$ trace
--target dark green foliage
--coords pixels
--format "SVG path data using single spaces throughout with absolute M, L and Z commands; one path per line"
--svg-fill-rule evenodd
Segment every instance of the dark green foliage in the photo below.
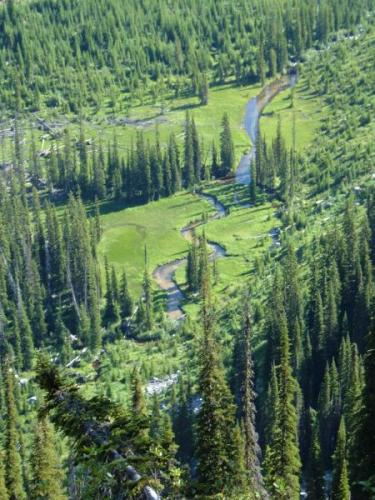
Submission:
M 64 493 L 62 486 L 63 474 L 55 447 L 56 445 L 51 426 L 45 418 L 38 422 L 38 426 L 35 432 L 31 463 L 32 477 L 30 484 L 30 498 L 34 500 L 38 500 L 42 498 L 46 500 L 63 500 L 67 498 Z
M 110 323 L 117 322 L 119 318 L 119 293 L 117 283 L 116 274 L 114 268 L 115 267 L 109 268 L 108 260 L 105 261 L 106 285 L 106 308 L 104 314 L 104 319 L 108 324 Z
M 256 204 L 257 200 L 257 184 L 256 173 L 255 162 L 252 162 L 250 166 L 251 174 L 251 181 L 249 186 L 250 198 L 250 202 L 254 205 Z
M 272 429 L 271 433 L 272 439 L 267 449 L 268 453 L 265 460 L 267 485 L 270 491 L 276 498 L 299 499 L 299 477 L 301 465 L 299 453 L 298 436 L 298 423 L 295 403 L 297 384 L 292 374 L 290 358 L 290 343 L 287 322 L 282 296 L 276 293 L 275 300 L 275 316 L 277 320 L 277 327 L 279 334 L 278 340 L 279 344 L 278 349 L 279 354 L 278 367 L 278 405 L 275 411 L 275 420 L 272 424 Z
M 6 415 L 5 438 L 5 477 L 7 489 L 10 499 L 21 500 L 26 498 L 24 489 L 20 450 L 20 437 L 19 420 L 15 399 L 15 380 L 13 372 L 8 361 L 6 361 L 3 370 L 4 384 L 6 399 Z
M 120 309 L 121 316 L 123 319 L 131 316 L 133 309 L 133 302 L 128 289 L 127 279 L 125 270 L 122 275 L 119 293 Z
M 324 482 L 323 471 L 324 471 L 321 451 L 319 427 L 317 419 L 317 412 L 310 408 L 308 411 L 308 425 L 307 423 L 308 431 L 308 437 L 310 442 L 308 447 L 307 468 L 307 478 L 309 497 L 312 500 L 324 500 Z
M 350 492 L 349 479 L 347 456 L 346 439 L 346 432 L 344 419 L 342 417 L 339 427 L 335 451 L 333 458 L 333 471 L 332 494 L 332 500 L 350 500 L 351 496 Z
M 0 498 L 4 500 L 9 500 L 8 490 L 7 489 L 5 481 L 5 474 L 4 465 L 3 461 L 4 455 L 2 452 L 0 456 L 1 457 L 0 466 Z
M 367 345 L 364 359 L 365 371 L 365 385 L 363 393 L 363 405 L 357 415 L 357 429 L 354 454 L 352 466 L 356 480 L 355 489 L 356 497 L 363 499 L 368 498 L 369 492 L 375 485 L 375 477 L 374 473 L 375 459 L 374 424 L 375 426 L 375 390 L 374 386 L 375 382 L 375 329 L 373 325 L 369 331 L 367 338 Z
M 181 379 L 180 378 L 179 385 L 178 397 L 173 409 L 174 422 L 174 430 L 176 437 L 176 441 L 178 445 L 178 449 L 177 456 L 182 464 L 189 464 L 193 456 L 194 445 L 193 428 L 194 420 L 193 401 L 190 381 L 186 382 Z
M 190 187 L 194 185 L 196 181 L 195 177 L 194 162 L 194 157 L 193 142 L 191 122 L 189 114 L 187 112 L 185 120 L 184 145 L 184 168 L 183 172 L 184 176 L 184 180 L 186 187 Z
M 167 478 L 165 455 L 152 447 L 148 432 L 148 419 L 144 407 L 142 392 L 137 374 L 134 375 L 134 390 L 132 410 L 128 413 L 118 405 L 106 399 L 96 397 L 85 399 L 74 384 L 69 383 L 58 369 L 50 364 L 43 356 L 37 364 L 38 381 L 42 389 L 46 391 L 45 404 L 41 410 L 41 416 L 49 414 L 52 422 L 68 437 L 73 440 L 76 459 L 76 474 L 82 474 L 84 494 L 92 498 L 110 495 L 120 498 L 135 498 L 152 485 L 159 487 Z M 144 479 L 139 475 L 144 474 Z M 130 463 L 133 467 L 129 468 Z
M 268 498 L 262 483 L 256 423 L 260 430 L 267 484 L 273 498 L 299 499 L 301 481 L 305 482 L 310 499 L 323 499 L 323 472 L 333 471 L 333 499 L 369 499 L 375 487 L 374 440 L 373 278 L 375 219 L 372 171 L 373 51 L 369 13 L 374 0 L 303 2 L 174 0 L 173 6 L 149 0 L 142 2 L 114 0 L 7 2 L 0 6 L 0 95 L 6 121 L 12 113 L 12 166 L 5 163 L 6 130 L 1 130 L 3 163 L 0 186 L 0 351 L 4 382 L 0 390 L 2 456 L 0 460 L 0 498 L 64 498 L 60 472 L 46 413 L 69 440 L 57 449 L 67 451 L 69 496 L 87 498 L 140 498 L 151 485 L 166 498 L 221 496 L 225 498 Z M 222 290 L 215 260 L 212 267 L 205 234 L 194 238 L 188 253 L 186 279 L 191 298 L 202 306 L 201 331 L 192 317 L 180 328 L 159 317 L 159 295 L 154 293 L 146 256 L 142 291 L 135 314 L 125 272 L 121 279 L 107 262 L 102 284 L 97 247 L 102 235 L 100 218 L 113 200 L 116 207 L 159 200 L 185 187 L 194 191 L 202 181 L 227 176 L 233 171 L 235 156 L 228 115 L 223 115 L 219 154 L 214 143 L 209 161 L 192 113 L 186 116 L 183 150 L 173 135 L 157 134 L 150 142 L 141 131 L 127 150 L 116 135 L 105 144 L 89 138 L 88 116 L 112 112 L 114 122 L 134 105 L 159 105 L 162 115 L 172 95 L 184 98 L 195 94 L 203 107 L 218 83 L 261 82 L 285 71 L 290 55 L 301 63 L 308 89 L 320 96 L 328 114 L 313 142 L 302 156 L 296 153 L 297 89 L 291 92 L 292 148 L 286 148 L 280 120 L 272 142 L 258 133 L 249 195 L 254 205 L 270 199 L 282 224 L 279 251 L 274 244 L 268 253 L 259 246 L 256 266 L 248 265 L 248 284 L 254 292 L 254 325 L 247 310 L 241 327 L 236 283 Z M 166 368 L 132 356 L 144 350 L 160 358 L 172 355 L 168 366 L 181 371 L 177 397 L 167 393 L 147 402 L 145 382 Z M 82 391 L 43 358 L 38 366 L 38 380 L 48 395 L 31 449 L 28 434 L 35 423 L 35 403 L 40 406 L 40 391 L 35 388 L 33 373 L 35 348 L 44 350 L 57 363 L 75 367 L 66 371 L 84 387 Z M 71 122 L 61 134 L 50 129 L 51 150 L 40 156 L 34 122 L 45 115 L 52 118 L 66 115 Z M 129 346 L 122 366 L 109 343 L 124 332 L 118 347 Z M 332 44 L 331 33 L 342 28 L 353 30 L 354 39 L 338 40 L 348 33 L 340 31 Z M 112 401 L 116 397 L 132 402 L 126 410 Z M 306 49 L 329 43 L 330 49 L 306 53 Z M 255 388 L 259 394 L 258 423 L 255 418 Z M 111 399 L 82 395 L 106 393 Z M 187 469 L 182 474 L 175 453 Z M 215 296 L 210 288 L 213 267 Z M 275 259 L 282 265 L 273 274 Z M 231 374 L 232 395 L 226 380 Z
M 270 445 L 269 454 L 266 458 L 267 480 L 267 485 L 276 498 L 295 499 L 299 498 L 299 476 L 301 464 L 299 454 L 297 434 L 297 416 L 294 402 L 296 387 L 296 383 L 292 376 L 290 364 L 289 342 L 285 314 L 280 317 L 280 356 L 279 379 L 279 402 L 276 411 L 276 420 L 274 424 L 273 439 Z
M 234 75 L 238 82 L 251 81 L 256 77 L 263 82 L 267 73 L 281 72 L 287 63 L 288 54 L 298 56 L 315 41 L 326 43 L 334 30 L 354 27 L 373 5 L 372 0 L 357 2 L 330 0 L 318 5 L 312 0 L 299 4 L 288 2 L 285 6 L 270 4 L 266 1 L 248 2 L 237 0 L 233 6 L 221 0 L 217 2 L 208 1 L 201 5 L 175 0 L 173 8 L 147 0 L 141 4 L 132 0 L 124 11 L 119 0 L 80 3 L 70 0 L 57 6 L 53 0 L 35 3 L 9 1 L 0 13 L 1 39 L 0 59 L 9 63 L 2 65 L 0 76 L 2 83 L 1 100 L 5 109 L 37 111 L 46 107 L 63 113 L 70 111 L 77 113 L 86 105 L 99 106 L 110 96 L 112 110 L 123 109 L 138 95 L 141 100 L 145 98 L 144 80 L 148 85 L 148 95 L 158 97 L 160 87 L 165 85 L 176 94 L 184 90 L 199 95 L 201 102 L 206 102 L 207 77 L 219 83 Z M 21 20 L 26 18 L 29 23 L 23 24 Z
M 244 447 L 244 466 L 250 491 L 254 491 L 264 494 L 264 489 L 263 480 L 260 468 L 260 448 L 258 442 L 258 437 L 255 427 L 255 419 L 256 415 L 255 402 L 256 395 L 254 388 L 254 370 L 252 356 L 252 328 L 249 304 L 246 304 L 244 312 L 243 325 L 236 341 L 235 349 L 234 364 L 235 369 L 234 378 L 235 394 L 237 398 L 238 408 L 238 416 L 241 423 L 241 431 L 243 435 Z
M 200 367 L 199 388 L 202 404 L 197 417 L 197 451 L 198 467 L 197 467 L 199 491 L 207 495 L 214 495 L 226 490 L 231 491 L 231 486 L 236 485 L 238 476 L 243 471 L 233 469 L 239 463 L 233 464 L 234 455 L 238 457 L 238 442 L 233 444 L 232 430 L 234 426 L 234 406 L 230 392 L 225 380 L 223 369 L 218 352 L 218 346 L 215 338 L 210 279 L 210 273 L 207 260 L 203 259 L 201 266 L 202 285 L 201 290 L 203 304 L 202 309 L 203 337 L 200 352 Z
M 206 73 L 205 73 L 201 76 L 199 84 L 199 94 L 200 102 L 203 106 L 208 104 L 208 99 L 209 87 Z
M 231 172 L 234 166 L 235 159 L 234 152 L 234 146 L 231 134 L 229 119 L 228 115 L 224 114 L 222 121 L 222 129 L 220 139 L 220 149 L 221 171 L 221 176 L 227 176 Z

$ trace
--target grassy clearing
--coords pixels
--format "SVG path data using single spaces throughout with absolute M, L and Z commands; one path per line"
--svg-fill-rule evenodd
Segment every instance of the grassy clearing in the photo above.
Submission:
M 128 147 L 134 139 L 137 131 L 143 130 L 147 138 L 153 140 L 157 128 L 159 131 L 162 143 L 166 141 L 169 134 L 173 131 L 182 144 L 185 116 L 187 111 L 194 117 L 203 145 L 204 151 L 209 152 L 213 140 L 218 143 L 223 113 L 228 113 L 231 123 L 237 158 L 239 159 L 243 151 L 249 148 L 249 141 L 243 126 L 243 120 L 247 101 L 258 94 L 262 88 L 258 85 L 242 86 L 227 84 L 210 88 L 208 105 L 202 107 L 196 97 L 177 98 L 169 101 L 163 114 L 159 105 L 136 106 L 129 111 L 129 118 L 136 120 L 150 120 L 147 125 L 139 126 L 132 125 L 128 126 L 106 127 L 104 133 L 111 137 L 115 128 L 119 139 L 119 143 Z M 153 123 L 159 120 L 159 125 Z
M 104 235 L 99 248 L 100 257 L 106 256 L 118 268 L 126 268 L 132 293 L 139 292 L 144 266 L 143 246 L 147 244 L 151 272 L 157 265 L 185 256 L 189 244 L 180 236 L 180 229 L 190 221 L 199 219 L 202 213 L 212 211 L 208 203 L 186 193 L 181 193 L 172 198 L 159 201 L 145 206 L 113 211 L 103 216 Z M 219 220 L 211 220 L 204 226 L 208 240 L 219 243 L 226 249 L 228 256 L 217 262 L 219 279 L 215 287 L 218 292 L 228 288 L 233 282 L 246 281 L 252 271 L 255 258 L 266 251 L 272 243 L 269 231 L 280 224 L 274 216 L 275 208 L 268 203 L 263 203 L 255 207 L 245 208 L 238 203 L 249 203 L 249 187 L 215 182 L 204 186 L 204 192 L 213 195 L 229 209 L 229 216 Z M 227 86 L 211 88 L 209 103 L 205 108 L 196 104 L 196 98 L 174 100 L 165 114 L 165 121 L 158 125 L 162 143 L 173 129 L 178 138 L 182 139 L 184 117 L 187 109 L 192 113 L 207 147 L 219 135 L 222 113 L 229 112 L 238 159 L 249 146 L 249 141 L 242 125 L 246 102 L 260 92 L 259 86 L 239 87 Z M 281 93 L 266 109 L 261 121 L 262 131 L 270 141 L 275 134 L 278 114 L 282 117 L 283 131 L 289 146 L 292 142 L 293 112 L 296 116 L 297 145 L 302 150 L 310 142 L 319 123 L 318 100 L 309 94 L 304 81 L 300 80 L 295 90 L 294 111 L 290 108 L 290 90 Z M 134 140 L 137 126 L 116 127 L 119 145 Z M 131 117 L 145 119 L 155 117 L 155 106 L 140 106 L 131 109 Z M 185 270 L 183 265 L 176 273 L 177 282 L 183 287 L 185 282 Z M 145 134 L 150 138 L 154 136 L 155 127 L 145 127 Z M 186 309 L 194 315 L 196 304 L 189 304 Z M 106 130 L 109 135 L 114 132 Z
M 306 80 L 301 78 L 294 89 L 294 108 L 291 107 L 291 102 L 292 90 L 290 89 L 279 94 L 266 108 L 261 118 L 260 123 L 261 134 L 265 135 L 267 141 L 271 141 L 276 136 L 278 120 L 280 116 L 281 122 L 282 132 L 288 147 L 292 146 L 293 138 L 293 120 L 295 115 L 296 145 L 297 150 L 301 151 L 307 147 L 313 139 L 314 135 L 320 124 L 322 117 L 322 104 L 320 98 L 309 91 Z
M 158 265 L 184 256 L 188 247 L 188 243 L 180 234 L 180 230 L 191 221 L 199 219 L 203 212 L 209 213 L 212 209 L 208 202 L 204 201 L 189 193 L 181 193 L 169 198 L 165 199 L 142 206 L 115 210 L 108 206 L 102 208 L 110 211 L 102 216 L 103 236 L 99 246 L 99 254 L 103 259 L 106 254 L 110 263 L 114 264 L 119 271 L 123 268 L 127 271 L 131 292 L 139 292 L 144 268 L 144 246 L 147 245 L 150 272 L 154 270 Z
M 243 126 L 243 120 L 247 101 L 258 94 L 260 90 L 260 85 L 240 86 L 228 84 L 211 88 L 209 92 L 209 104 L 202 107 L 196 97 L 178 98 L 169 101 L 163 113 L 159 105 L 139 105 L 130 109 L 127 118 L 142 121 L 142 125 L 129 125 L 123 126 L 108 125 L 106 116 L 93 117 L 91 128 L 92 135 L 99 134 L 105 140 L 109 140 L 116 134 L 121 147 L 128 148 L 135 139 L 137 131 L 143 131 L 147 139 L 153 142 L 157 128 L 159 132 L 161 143 L 165 143 L 169 135 L 173 130 L 178 140 L 182 145 L 185 116 L 187 111 L 193 116 L 199 132 L 206 157 L 209 154 L 213 140 L 218 144 L 223 113 L 228 113 L 230 119 L 237 160 L 241 157 L 243 151 L 249 148 L 249 140 Z
M 197 231 L 198 235 L 204 229 L 208 240 L 219 244 L 226 249 L 227 256 L 217 260 L 218 280 L 215 284 L 214 290 L 219 293 L 229 289 L 234 282 L 237 287 L 240 283 L 244 283 L 249 279 L 256 258 L 268 250 L 272 243 L 269 231 L 279 225 L 279 221 L 274 216 L 275 208 L 269 202 L 265 204 L 249 208 L 238 208 L 232 211 L 227 217 L 211 221 L 204 226 L 200 226 Z M 183 265 L 176 273 L 176 280 L 183 289 L 185 285 L 185 270 Z M 194 316 L 198 310 L 197 304 L 186 303 L 184 309 L 190 314 Z
M 205 159 L 209 158 L 213 141 L 218 144 L 223 113 L 228 113 L 231 125 L 237 160 L 239 160 L 244 150 L 248 149 L 250 144 L 246 132 L 243 127 L 243 120 L 247 101 L 257 95 L 261 89 L 259 84 L 240 86 L 231 83 L 210 88 L 208 105 L 201 106 L 197 97 L 183 97 L 175 98 L 165 101 L 163 106 L 159 103 L 138 104 L 126 109 L 118 109 L 114 115 L 109 109 L 102 108 L 98 111 L 87 110 L 83 120 L 86 138 L 101 140 L 105 146 L 116 135 L 120 152 L 125 153 L 135 141 L 137 131 L 143 131 L 147 140 L 154 142 L 157 129 L 159 131 L 161 143 L 165 144 L 171 132 L 175 133 L 178 141 L 182 146 L 185 116 L 187 111 L 194 117 L 202 143 Z M 39 113 L 50 124 L 56 122 L 69 130 L 73 140 L 79 140 L 79 119 L 73 114 L 61 116 L 50 112 L 47 114 Z M 49 148 L 53 142 L 45 131 L 34 130 L 35 141 L 38 150 Z M 11 161 L 12 157 L 11 140 L 5 139 L 2 148 L 5 161 Z M 31 133 L 29 125 L 25 124 L 24 129 L 26 151 L 31 143 Z M 134 122 L 129 125 L 122 125 L 117 122 L 126 118 Z

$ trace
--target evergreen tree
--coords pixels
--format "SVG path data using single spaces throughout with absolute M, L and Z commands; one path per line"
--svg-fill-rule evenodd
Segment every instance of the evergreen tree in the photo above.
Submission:
M 21 298 L 18 308 L 18 320 L 20 335 L 21 347 L 23 362 L 23 369 L 27 370 L 31 369 L 33 363 L 34 351 L 33 339 L 32 332 L 29 320 L 24 306 Z
M 287 323 L 285 313 L 280 304 L 277 311 L 280 333 L 280 355 L 279 378 L 279 402 L 276 411 L 276 424 L 274 430 L 274 436 L 269 449 L 269 456 L 267 462 L 267 483 L 270 491 L 275 498 L 286 499 L 298 499 L 300 495 L 299 476 L 301 466 L 298 446 L 297 413 L 294 403 L 296 391 L 296 382 L 293 377 L 290 362 L 290 350 Z
M 186 277 L 189 289 L 189 291 L 194 293 L 199 290 L 199 270 L 197 250 L 197 240 L 194 232 L 193 235 L 192 242 L 188 254 L 187 258 Z
M 155 147 L 151 149 L 150 158 L 151 177 L 152 181 L 153 195 L 153 199 L 158 200 L 166 185 L 165 180 L 166 175 L 164 173 L 164 180 L 163 175 L 162 166 L 163 166 L 161 149 L 160 144 L 160 140 L 159 131 L 157 130 L 156 134 L 156 138 Z
M 209 87 L 206 73 L 205 73 L 201 76 L 199 84 L 199 92 L 200 104 L 203 105 L 207 105 L 208 103 L 208 97 Z
M 234 166 L 235 158 L 234 146 L 230 126 L 228 114 L 224 113 L 222 120 L 222 129 L 220 137 L 220 149 L 221 171 L 221 176 L 227 176 L 231 172 Z
M 0 455 L 0 498 L 3 500 L 9 500 L 8 490 L 7 489 L 5 479 L 5 473 L 3 461 L 4 455 L 2 452 Z
M 214 335 L 213 315 L 210 282 L 210 273 L 207 265 L 202 271 L 202 309 L 203 337 L 200 352 L 200 367 L 199 386 L 202 405 L 197 418 L 197 455 L 198 463 L 197 468 L 199 488 L 205 495 L 212 495 L 217 494 L 234 483 L 234 477 L 231 468 L 231 460 L 233 453 L 231 446 L 232 437 L 230 433 L 234 423 L 234 408 L 229 389 L 226 383 L 218 352 L 218 347 Z
M 254 206 L 257 202 L 257 182 L 256 173 L 255 162 L 251 162 L 253 163 L 250 166 L 251 178 L 249 186 L 250 194 L 250 201 Z
M 355 479 L 354 489 L 355 497 L 361 500 L 368 498 L 369 492 L 375 485 L 375 476 L 374 472 L 375 460 L 375 327 L 373 322 L 372 326 L 368 333 L 367 340 L 367 347 L 364 359 L 365 371 L 365 386 L 363 392 L 362 406 L 357 416 L 355 440 L 355 446 L 352 463 L 353 475 Z
M 122 275 L 119 294 L 121 317 L 124 318 L 130 317 L 132 315 L 133 307 L 133 302 L 129 292 L 126 273 L 125 274 L 125 270 Z
M 308 497 L 312 500 L 324 500 L 325 497 L 324 492 L 324 487 L 323 466 L 321 453 L 319 429 L 317 418 L 317 412 L 310 407 L 308 415 L 308 433 L 310 442 L 309 445 L 307 461 L 307 481 Z
M 257 71 L 258 79 L 263 87 L 265 85 L 266 73 L 265 67 L 264 52 L 263 42 L 261 41 L 258 47 L 257 62 Z
M 192 398 L 190 381 L 184 382 L 180 376 L 179 383 L 178 400 L 174 405 L 174 430 L 178 447 L 178 451 L 177 456 L 182 464 L 189 464 L 192 460 L 194 448 L 194 437 L 193 433 L 194 417 Z
M 62 500 L 67 498 L 64 493 L 62 487 L 63 473 L 59 463 L 59 459 L 56 450 L 51 427 L 45 418 L 39 421 L 35 434 L 31 463 L 32 475 L 30 485 L 30 498 L 34 500 L 38 500 L 42 498 L 46 500 Z
M 268 447 L 268 453 L 265 453 L 268 459 L 271 450 L 270 448 L 275 438 L 275 434 L 277 423 L 277 410 L 279 406 L 279 388 L 277 376 L 277 372 L 275 364 L 272 364 L 270 375 L 270 379 L 267 390 L 266 399 L 266 406 L 267 410 L 265 413 L 265 426 L 264 424 L 265 441 Z
M 10 367 L 9 362 L 6 361 L 4 367 L 4 384 L 6 399 L 6 412 L 5 435 L 5 471 L 6 485 L 10 499 L 19 500 L 25 499 L 20 451 L 20 440 L 18 424 L 18 414 L 15 399 L 15 381 L 13 372 Z
M 189 188 L 193 186 L 196 180 L 195 178 L 194 159 L 194 151 L 192 130 L 190 117 L 188 113 L 186 113 L 185 123 L 184 142 L 184 182 L 185 186 Z
M 213 143 L 212 146 L 212 152 L 211 169 L 212 175 L 216 178 L 220 177 L 220 166 L 218 158 L 218 154 L 217 149 L 215 143 Z
M 242 359 L 239 359 L 238 376 L 242 383 L 241 390 L 241 414 L 244 437 L 245 455 L 245 463 L 246 471 L 249 477 L 250 491 L 255 491 L 264 496 L 264 488 L 259 459 L 260 449 L 258 442 L 258 436 L 255 429 L 255 402 L 254 379 L 254 370 L 251 352 L 252 330 L 251 319 L 249 305 L 247 304 L 245 308 L 244 321 L 241 338 L 240 347 L 240 352 L 242 352 Z
M 150 451 L 151 445 L 148 435 L 149 423 L 142 413 L 126 412 L 119 405 L 97 395 L 90 399 L 85 398 L 77 389 L 76 385 L 67 380 L 59 369 L 43 356 L 38 360 L 37 379 L 42 389 L 46 391 L 46 408 L 53 424 L 71 438 L 76 466 L 72 463 L 74 473 L 83 472 L 86 477 L 85 483 L 81 484 L 83 497 L 92 498 L 104 498 L 108 496 L 115 498 L 132 496 L 135 486 L 139 486 L 139 494 L 157 496 L 152 479 L 147 480 L 147 472 L 154 471 L 161 479 L 165 472 L 158 467 L 158 462 Z M 139 410 L 144 405 L 134 396 L 133 401 Z M 110 422 L 112 432 L 108 432 L 108 422 Z M 138 465 L 140 472 L 134 468 L 133 463 Z M 136 457 L 142 457 L 141 463 Z
M 203 176 L 202 173 L 201 147 L 194 119 L 191 119 L 191 130 L 193 150 L 193 154 L 194 172 L 195 182 L 199 183 L 202 179 Z
M 105 198 L 106 194 L 106 174 L 103 154 L 102 150 L 102 146 L 100 144 L 99 149 L 99 153 L 96 157 L 96 152 L 94 147 L 92 158 L 93 182 L 93 186 L 92 188 L 94 197 L 101 199 Z
M 118 321 L 119 312 L 118 303 L 118 292 L 116 289 L 116 277 L 115 273 L 114 268 L 110 269 L 109 264 L 107 258 L 105 261 L 106 289 L 106 306 L 104 314 L 104 317 L 107 324 Z
M 164 191 L 164 195 L 169 197 L 172 193 L 173 188 L 172 183 L 172 177 L 170 161 L 168 153 L 166 152 L 164 156 L 163 163 L 163 175 Z
M 172 193 L 175 193 L 181 189 L 181 176 L 180 167 L 179 152 L 175 137 L 173 133 L 170 136 L 168 146 L 168 151 L 169 161 L 171 173 L 171 179 Z
M 332 500 L 350 500 L 351 497 L 350 492 L 346 444 L 346 432 L 344 419 L 341 418 L 337 439 L 335 451 L 333 458 L 333 471 L 332 494 Z
M 135 415 L 141 415 L 145 416 L 147 412 L 146 403 L 144 397 L 143 390 L 138 370 L 135 367 L 132 374 L 132 410 Z

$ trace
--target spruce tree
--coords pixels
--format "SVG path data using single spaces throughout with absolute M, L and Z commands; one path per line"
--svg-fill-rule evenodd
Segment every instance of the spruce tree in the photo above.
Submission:
M 307 482 L 308 498 L 312 500 L 324 500 L 325 496 L 324 491 L 324 487 L 323 466 L 320 442 L 320 438 L 319 427 L 317 417 L 317 412 L 311 408 L 308 411 L 308 432 L 309 444 L 307 460 Z
M 256 205 L 257 201 L 257 184 L 256 173 L 255 162 L 253 161 L 250 166 L 250 173 L 251 177 L 249 187 L 250 202 L 254 205 Z
M 227 176 L 231 172 L 234 166 L 235 158 L 234 144 L 233 143 L 228 114 L 224 113 L 222 120 L 222 130 L 220 136 L 220 149 L 221 171 L 221 176 Z
M 63 500 L 67 498 L 64 493 L 62 487 L 63 473 L 59 462 L 59 458 L 56 450 L 51 426 L 45 418 L 38 421 L 35 434 L 32 453 L 31 464 L 30 500 L 38 500 L 42 498 L 46 500 Z
M 201 147 L 199 138 L 194 119 L 192 119 L 191 122 L 192 146 L 193 144 L 193 154 L 194 172 L 195 182 L 198 183 L 202 180 L 203 175 L 202 174 L 202 166 L 201 151 Z
M 172 193 L 175 193 L 181 189 L 181 176 L 180 167 L 179 152 L 175 137 L 173 133 L 169 137 L 168 150 L 169 159 L 171 174 L 171 179 Z
M 363 500 L 367 499 L 371 488 L 375 487 L 375 382 L 375 324 L 373 319 L 373 323 L 368 333 L 367 338 L 367 346 L 364 358 L 365 374 L 365 385 L 362 397 L 362 406 L 357 416 L 355 439 L 355 444 L 352 462 L 353 476 L 355 480 L 354 485 L 354 491 L 356 498 Z
M 255 491 L 260 494 L 264 494 L 264 488 L 259 459 L 260 453 L 260 448 L 258 442 L 258 436 L 255 429 L 255 419 L 256 415 L 255 404 L 254 377 L 254 371 L 252 357 L 252 349 L 251 345 L 252 339 L 252 330 L 250 310 L 249 304 L 246 304 L 245 308 L 242 332 L 241 337 L 240 350 L 242 353 L 242 359 L 239 359 L 238 375 L 242 383 L 241 390 L 241 414 L 244 437 L 245 461 L 246 472 L 249 478 L 250 491 Z
M 106 296 L 105 294 L 106 301 L 106 305 L 104 313 L 104 318 L 107 325 L 118 320 L 119 311 L 118 308 L 118 303 L 116 299 L 116 295 L 115 284 L 113 278 L 114 276 L 115 278 L 114 269 L 109 267 L 108 259 L 106 257 L 105 262 L 106 290 Z
M 267 390 L 266 397 L 266 407 L 264 427 L 265 441 L 268 447 L 268 457 L 271 450 L 270 448 L 274 440 L 277 423 L 277 410 L 279 406 L 279 389 L 276 366 L 272 363 L 270 374 L 270 379 Z
M 199 287 L 199 274 L 197 248 L 197 240 L 194 231 L 191 245 L 188 254 L 187 258 L 186 277 L 189 289 L 190 292 L 194 293 L 198 291 Z
M 258 46 L 257 61 L 257 70 L 258 80 L 260 81 L 262 88 L 265 84 L 266 73 L 265 66 L 264 53 L 264 49 L 263 42 L 261 41 Z
M 5 476 L 4 461 L 3 463 L 4 458 L 4 454 L 2 451 L 0 454 L 0 498 L 3 500 L 9 500 L 8 490 L 7 489 L 5 480 Z
M 19 449 L 20 443 L 18 424 L 18 414 L 15 399 L 15 381 L 14 374 L 7 360 L 4 366 L 4 384 L 6 399 L 6 412 L 5 435 L 5 475 L 7 488 L 10 499 L 19 500 L 23 500 L 25 497 L 23 482 L 21 458 Z
M 288 330 L 286 317 L 282 305 L 279 305 L 277 312 L 279 324 L 280 337 L 279 342 L 280 355 L 279 378 L 279 402 L 276 411 L 276 422 L 273 439 L 270 445 L 269 456 L 267 462 L 267 484 L 271 493 L 276 498 L 292 500 L 299 500 L 300 492 L 300 471 L 301 465 L 299 453 L 298 436 L 298 425 L 296 408 L 294 403 L 296 392 L 296 382 L 292 375 L 292 371 L 290 361 L 290 351 Z
M 350 491 L 347 457 L 346 438 L 346 431 L 344 419 L 341 418 L 339 429 L 338 431 L 335 452 L 333 456 L 333 469 L 332 494 L 332 500 L 350 500 L 351 496 Z
M 155 147 L 151 149 L 150 156 L 150 160 L 151 174 L 153 194 L 153 199 L 158 200 L 163 192 L 163 185 L 165 187 L 165 180 L 163 180 L 162 159 L 161 149 L 160 144 L 160 136 L 157 128 L 156 135 Z M 166 177 L 164 173 L 164 178 Z
M 218 159 L 218 155 L 217 148 L 214 142 L 212 143 L 211 162 L 211 174 L 216 178 L 220 177 L 220 164 Z
M 203 105 L 207 105 L 208 103 L 208 95 L 209 87 L 206 73 L 204 73 L 201 77 L 199 83 L 199 92 L 200 104 Z
M 18 310 L 18 320 L 20 335 L 21 347 L 23 362 L 23 369 L 28 370 L 32 368 L 34 353 L 34 349 L 32 332 L 28 316 L 25 308 L 21 299 L 19 303 Z
M 233 453 L 230 433 L 234 423 L 234 407 L 229 389 L 226 383 L 219 355 L 218 348 L 214 333 L 213 316 L 209 267 L 205 266 L 202 271 L 202 312 L 203 334 L 202 344 L 200 350 L 200 365 L 199 388 L 202 404 L 197 419 L 197 471 L 200 491 L 206 495 L 214 495 L 221 492 L 233 483 L 233 472 L 231 468 L 231 460 Z
M 120 286 L 119 294 L 120 308 L 121 317 L 124 318 L 130 317 L 132 315 L 133 307 L 133 302 L 129 292 L 126 273 L 125 274 L 125 270 L 122 275 Z
M 164 156 L 163 162 L 163 174 L 164 192 L 163 190 L 164 195 L 168 197 L 172 194 L 173 190 L 172 181 L 172 174 L 171 169 L 170 160 L 168 152 L 166 152 Z
M 185 121 L 184 144 L 184 183 L 187 188 L 191 187 L 195 184 L 196 178 L 195 180 L 194 157 L 194 151 L 192 130 L 190 117 L 188 113 L 186 113 Z
M 193 429 L 194 421 L 193 400 L 191 390 L 191 385 L 190 381 L 184 382 L 180 376 L 179 383 L 178 397 L 174 407 L 174 430 L 178 447 L 177 457 L 182 464 L 189 464 L 193 458 L 194 444 L 194 440 Z

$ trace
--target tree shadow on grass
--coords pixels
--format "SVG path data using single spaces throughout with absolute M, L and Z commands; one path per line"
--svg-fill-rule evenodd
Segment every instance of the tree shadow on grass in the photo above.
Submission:
M 199 103 L 187 103 L 185 104 L 171 108 L 170 112 L 181 111 L 186 111 L 190 110 L 195 109 L 201 106 Z

